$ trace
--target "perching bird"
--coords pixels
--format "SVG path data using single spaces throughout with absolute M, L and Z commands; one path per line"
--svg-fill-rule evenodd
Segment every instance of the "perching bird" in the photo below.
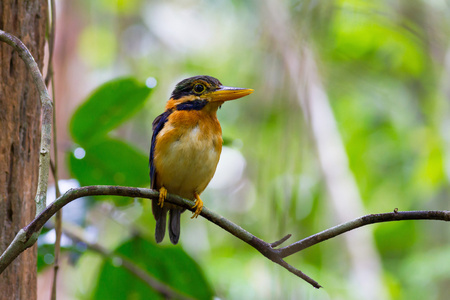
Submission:
M 152 207 L 153 214 L 156 221 L 155 238 L 158 243 L 162 241 L 165 235 L 167 211 L 169 214 L 169 235 L 172 243 L 177 244 L 180 234 L 180 215 L 185 209 L 169 203 L 164 203 L 167 193 L 175 194 L 195 201 L 193 219 L 199 215 L 203 207 L 203 203 L 199 196 L 204 190 L 214 175 L 222 149 L 222 130 L 216 115 L 218 108 L 226 101 L 240 98 L 253 93 L 252 89 L 237 88 L 224 86 L 215 78 L 208 76 L 196 76 L 183 80 L 177 84 L 165 108 L 165 112 L 157 117 L 153 122 L 153 131 L 150 154 L 150 170 L 151 188 L 160 191 L 159 201 L 153 200 Z

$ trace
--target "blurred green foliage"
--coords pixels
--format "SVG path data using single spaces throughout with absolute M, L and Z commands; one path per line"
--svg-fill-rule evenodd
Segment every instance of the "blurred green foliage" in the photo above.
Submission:
M 98 184 L 114 184 L 149 187 L 148 156 L 152 120 L 161 113 L 175 83 L 188 76 L 205 74 L 217 77 L 226 85 L 254 88 L 256 93 L 241 100 L 226 103 L 218 113 L 227 146 L 237 151 L 245 163 L 235 181 L 211 183 L 202 197 L 207 207 L 225 216 L 264 240 L 273 241 L 290 232 L 294 241 L 335 225 L 338 219 L 329 198 L 310 126 L 304 117 L 296 92 L 279 51 L 284 45 L 274 45 L 270 34 L 266 1 L 85 1 L 69 4 L 69 13 L 87 21 L 76 38 L 78 55 L 82 61 L 87 78 L 99 85 L 104 83 L 104 78 L 115 78 L 125 73 L 136 77 L 107 82 L 89 97 L 74 114 L 70 124 L 70 132 L 74 143 L 68 154 L 68 165 L 72 175 L 83 185 Z M 348 158 L 348 164 L 356 182 L 366 213 L 380 213 L 394 210 L 449 210 L 450 145 L 449 74 L 450 9 L 444 1 L 426 1 L 292 0 L 276 3 L 286 9 L 295 45 L 309 45 L 313 52 Z M 136 201 L 105 197 L 88 211 L 88 226 L 99 229 L 99 242 L 122 253 L 149 272 L 166 279 L 177 288 L 198 298 L 214 296 L 226 299 L 372 299 L 360 287 L 352 285 L 352 255 L 341 236 L 290 257 L 288 261 L 325 285 L 325 290 L 316 291 L 285 270 L 273 264 L 242 242 L 202 219 L 191 221 L 183 214 L 180 244 L 184 249 L 153 245 L 154 222 L 149 201 Z M 448 299 L 450 282 L 449 257 L 450 231 L 447 224 L 433 221 L 384 223 L 372 226 L 375 243 L 373 250 L 379 260 L 380 278 L 387 299 Z M 110 298 L 115 294 L 133 300 L 133 291 L 153 293 L 122 269 L 103 261 L 99 268 L 77 267 L 76 271 L 96 278 L 94 286 L 79 285 L 74 293 L 83 298 Z M 207 274 L 198 283 L 204 294 L 190 289 L 195 283 L 169 281 L 167 273 L 189 281 L 194 277 L 190 272 Z M 228 169 L 219 168 L 218 172 L 235 172 L 240 161 L 225 157 Z M 194 269 L 166 261 L 170 255 L 181 258 Z M 156 79 L 157 85 L 151 90 L 140 84 L 148 78 Z M 72 151 L 83 147 L 85 154 L 80 160 Z M 142 238 L 139 243 L 130 239 L 136 230 Z M 156 257 L 160 257 L 161 265 L 151 265 Z M 302 56 L 300 49 L 294 49 L 293 55 Z M 87 264 L 82 256 L 79 265 Z M 96 79 L 98 74 L 108 75 Z
M 198 299 L 211 299 L 214 294 L 199 267 L 180 247 L 158 247 L 153 243 L 135 236 L 132 240 L 126 241 L 113 252 L 119 254 L 126 258 L 131 260 L 144 270 L 172 288 L 179 293 Z M 115 264 L 106 260 L 101 268 L 93 298 L 94 299 L 166 299 L 160 295 L 120 266 L 120 261 Z M 189 277 L 179 270 L 188 270 Z
M 83 153 L 82 157 L 78 157 L 72 152 L 68 152 L 68 164 L 71 172 L 81 185 L 98 185 L 103 184 L 133 186 L 144 186 L 148 184 L 148 157 L 145 153 L 123 141 L 111 137 L 107 134 L 114 129 L 142 108 L 151 91 L 151 90 L 133 78 L 126 78 L 109 81 L 100 87 L 77 109 L 70 122 L 70 129 L 73 140 L 81 147 Z M 124 205 L 130 202 L 119 201 L 118 205 Z
M 95 91 L 77 110 L 72 117 L 70 124 L 70 129 L 73 140 L 80 145 L 87 145 L 96 143 L 110 131 L 118 126 L 142 108 L 149 95 L 151 90 L 133 78 L 125 78 L 123 79 L 113 80 L 104 84 Z

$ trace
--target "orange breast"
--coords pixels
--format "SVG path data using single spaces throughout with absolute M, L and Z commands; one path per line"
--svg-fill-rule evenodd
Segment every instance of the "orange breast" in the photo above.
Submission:
M 168 120 L 164 127 L 158 134 L 156 138 L 154 160 L 158 185 L 163 186 L 171 193 L 176 194 L 189 199 L 194 199 L 194 192 L 200 194 L 206 187 L 214 175 L 220 155 L 222 147 L 222 137 L 221 128 L 216 116 L 215 112 L 195 111 L 175 111 L 170 115 Z

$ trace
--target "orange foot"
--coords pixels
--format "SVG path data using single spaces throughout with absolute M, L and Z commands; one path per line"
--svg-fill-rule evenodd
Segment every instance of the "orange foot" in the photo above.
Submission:
M 167 190 L 163 187 L 161 187 L 159 191 L 160 195 L 159 193 L 159 198 L 158 205 L 162 208 L 164 204 L 164 202 L 167 196 Z
M 196 209 L 191 218 L 191 219 L 196 218 L 198 217 L 202 210 L 203 206 L 203 202 L 200 198 L 199 194 L 197 193 L 194 194 L 194 195 L 196 199 L 195 205 L 191 208 L 196 208 Z

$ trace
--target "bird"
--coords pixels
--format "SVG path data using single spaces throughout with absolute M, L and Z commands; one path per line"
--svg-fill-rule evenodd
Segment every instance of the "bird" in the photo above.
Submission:
M 152 126 L 152 135 L 149 160 L 151 189 L 159 191 L 159 198 L 152 201 L 152 211 L 156 222 L 155 233 L 155 240 L 159 244 L 165 237 L 167 213 L 169 213 L 168 229 L 170 241 L 174 245 L 178 243 L 180 235 L 180 218 L 185 209 L 165 201 L 168 193 L 173 194 L 195 201 L 194 210 L 192 218 L 197 218 L 202 211 L 203 205 L 200 195 L 205 189 L 215 173 L 222 149 L 222 130 L 216 114 L 218 109 L 227 101 L 240 98 L 252 93 L 253 89 L 224 86 L 218 79 L 210 76 L 202 75 L 184 79 L 177 84 L 165 106 L 165 111 L 154 119 Z

